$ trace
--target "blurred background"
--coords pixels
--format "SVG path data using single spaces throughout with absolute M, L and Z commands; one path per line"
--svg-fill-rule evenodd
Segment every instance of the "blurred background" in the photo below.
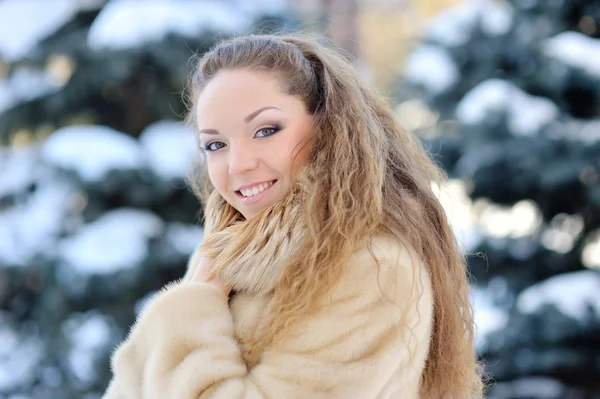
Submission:
M 247 32 L 300 31 L 326 35 L 353 55 L 364 79 L 377 87 L 389 100 L 403 125 L 417 133 L 451 179 L 438 191 L 469 262 L 478 329 L 477 350 L 494 379 L 488 399 L 600 399 L 600 0 L 313 0 L 307 1 L 261 0 L 186 1 L 182 0 L 0 0 L 0 399 L 99 398 L 108 383 L 110 352 L 124 337 L 147 298 L 166 283 L 183 275 L 187 258 L 203 238 L 199 204 L 183 181 L 197 153 L 193 133 L 180 122 L 185 111 L 180 96 L 190 69 L 190 55 L 203 52 L 220 39 Z

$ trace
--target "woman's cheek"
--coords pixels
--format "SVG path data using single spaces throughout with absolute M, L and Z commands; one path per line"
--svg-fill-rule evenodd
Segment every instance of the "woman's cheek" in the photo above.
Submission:
M 209 178 L 212 184 L 222 195 L 226 195 L 224 189 L 227 184 L 227 178 L 225 174 L 226 168 L 211 160 L 207 162 L 208 172 Z

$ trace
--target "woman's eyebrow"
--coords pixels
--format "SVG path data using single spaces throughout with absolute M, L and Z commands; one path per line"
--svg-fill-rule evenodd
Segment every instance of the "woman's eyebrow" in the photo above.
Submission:
M 248 123 L 254 119 L 257 115 L 266 110 L 271 109 L 276 109 L 282 111 L 278 108 L 273 106 L 267 106 L 258 109 L 254 111 L 250 114 L 244 118 L 244 122 L 247 123 Z
M 200 131 L 199 129 L 199 134 L 206 134 L 213 135 L 217 135 L 220 133 L 217 130 L 213 129 L 201 129 Z
M 250 114 L 244 118 L 244 122 L 247 123 L 251 122 L 252 120 L 262 112 L 269 109 L 276 109 L 282 111 L 278 108 L 273 106 L 268 106 L 257 109 Z M 215 129 L 200 129 L 198 134 L 203 134 L 216 135 L 221 134 Z

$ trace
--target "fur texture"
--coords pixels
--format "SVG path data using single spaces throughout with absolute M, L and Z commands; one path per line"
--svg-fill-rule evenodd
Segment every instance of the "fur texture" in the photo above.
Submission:
M 269 314 L 270 299 L 278 277 L 285 272 L 285 260 L 292 252 L 295 241 L 303 233 L 301 221 L 289 205 L 269 210 L 269 216 L 249 223 L 236 223 L 218 233 L 209 234 L 201 247 L 190 260 L 187 274 L 182 280 L 168 285 L 151 300 L 139 317 L 125 342 L 114 352 L 111 363 L 114 376 L 103 399 L 186 399 L 209 398 L 225 399 L 260 398 L 362 398 L 419 398 L 419 390 L 430 344 L 433 318 L 433 295 L 428 269 L 412 248 L 388 236 L 379 236 L 352 254 L 339 281 L 332 290 L 321 297 L 312 311 L 299 319 L 276 340 L 261 350 L 245 345 L 260 333 Z M 214 255 L 219 274 L 234 287 L 236 293 L 230 300 L 211 284 L 189 281 L 201 256 Z M 228 253 L 239 246 L 244 241 L 243 249 Z
M 261 296 L 270 294 L 276 285 L 276 281 L 288 260 L 293 256 L 305 231 L 301 208 L 296 195 L 290 195 L 283 201 L 272 206 L 264 211 L 260 216 L 247 221 L 238 221 L 225 228 L 213 232 L 212 222 L 214 216 L 208 215 L 207 219 L 208 223 L 205 230 L 206 237 L 199 249 L 198 256 L 205 256 L 213 258 L 214 273 L 218 273 L 220 278 L 237 292 L 243 292 Z M 191 277 L 197 263 L 192 263 L 189 268 L 184 278 L 185 282 Z M 213 197 L 220 197 L 215 190 Z M 210 204 L 207 208 L 216 208 Z

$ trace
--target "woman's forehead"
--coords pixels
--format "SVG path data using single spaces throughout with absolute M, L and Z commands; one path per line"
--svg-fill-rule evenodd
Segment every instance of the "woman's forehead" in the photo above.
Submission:
M 211 126 L 200 126 L 215 120 L 235 119 L 239 122 L 247 122 L 249 115 L 259 109 L 268 107 L 285 113 L 294 114 L 304 108 L 303 103 L 295 97 L 281 91 L 277 78 L 264 73 L 242 70 L 227 71 L 222 74 L 217 74 L 204 88 L 198 97 L 196 111 L 197 119 L 200 128 Z

